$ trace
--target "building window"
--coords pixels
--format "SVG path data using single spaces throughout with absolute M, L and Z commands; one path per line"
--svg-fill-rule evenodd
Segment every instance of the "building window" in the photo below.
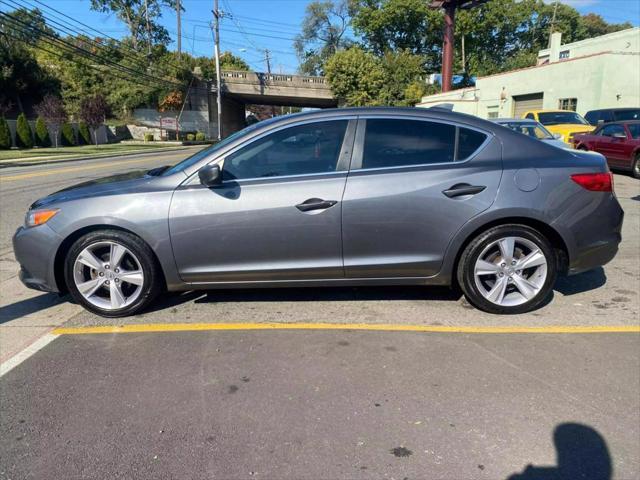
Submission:
M 559 59 L 568 59 L 570 56 L 570 50 L 564 50 L 566 51 L 561 51 L 559 55 Z
M 490 119 L 494 119 L 499 117 L 499 106 L 490 106 L 488 107 L 487 118 Z
M 559 109 L 564 110 L 577 111 L 577 98 L 567 98 L 565 99 L 560 99 L 559 102 Z

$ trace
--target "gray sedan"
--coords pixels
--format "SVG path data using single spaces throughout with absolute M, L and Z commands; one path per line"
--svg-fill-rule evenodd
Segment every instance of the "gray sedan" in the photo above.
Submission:
M 53 194 L 34 203 L 14 237 L 14 252 L 21 266 L 20 278 L 29 288 L 70 294 L 88 310 L 107 317 L 129 316 L 145 308 L 160 292 L 214 288 L 361 285 L 449 285 L 461 288 L 472 305 L 492 313 L 519 313 L 538 308 L 551 293 L 557 274 L 574 274 L 603 265 L 616 256 L 624 214 L 613 192 L 612 178 L 603 156 L 560 149 L 481 119 L 436 108 L 420 109 L 363 108 L 327 110 L 282 117 L 252 125 L 174 166 L 92 181 Z

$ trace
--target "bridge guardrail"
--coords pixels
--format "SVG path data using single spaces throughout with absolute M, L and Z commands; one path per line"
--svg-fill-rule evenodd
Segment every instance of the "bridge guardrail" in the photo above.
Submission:
M 270 74 L 262 72 L 238 71 L 222 70 L 221 77 L 224 83 L 253 84 L 267 84 L 283 86 L 289 86 L 313 88 L 323 88 L 330 89 L 330 88 L 324 77 L 318 77 L 297 75 L 285 74 Z

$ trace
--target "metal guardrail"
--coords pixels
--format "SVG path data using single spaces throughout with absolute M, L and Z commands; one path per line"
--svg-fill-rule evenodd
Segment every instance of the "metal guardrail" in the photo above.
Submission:
M 262 72 L 240 71 L 234 71 L 226 70 L 221 72 L 221 77 L 223 82 L 231 84 L 235 83 L 242 84 L 266 84 L 282 86 L 302 87 L 313 88 L 330 88 L 324 77 L 304 76 L 300 75 L 280 74 L 270 74 Z

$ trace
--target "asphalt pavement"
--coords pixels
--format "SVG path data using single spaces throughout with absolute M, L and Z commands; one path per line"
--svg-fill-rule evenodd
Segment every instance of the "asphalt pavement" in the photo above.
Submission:
M 339 331 L 203 331 L 199 332 L 64 335 L 0 379 L 0 443 L 2 479 L 121 479 L 336 479 L 340 478 L 449 479 L 523 479 L 531 480 L 636 479 L 640 477 L 639 334 L 439 334 Z
M 0 169 L 0 363 L 18 365 L 0 378 L 0 479 L 45 478 L 479 478 L 552 479 L 640 479 L 640 334 L 636 333 L 640 318 L 640 182 L 625 175 L 615 176 L 616 192 L 626 213 L 620 254 L 605 268 L 558 280 L 551 302 L 530 314 L 505 317 L 480 313 L 447 288 L 397 287 L 307 289 L 255 289 L 167 294 L 142 315 L 114 321 L 91 315 L 64 298 L 25 289 L 18 280 L 10 239 L 32 201 L 72 184 L 107 175 L 175 163 L 195 150 L 67 163 Z M 123 323 L 143 333 L 82 334 L 89 326 L 117 332 Z M 424 331 L 358 331 L 362 325 L 368 328 L 392 325 Z M 305 325 L 306 330 L 252 330 L 273 324 L 280 327 Z M 575 333 L 585 329 L 610 331 L 613 325 L 628 333 Z M 520 333 L 524 327 L 548 333 Z

